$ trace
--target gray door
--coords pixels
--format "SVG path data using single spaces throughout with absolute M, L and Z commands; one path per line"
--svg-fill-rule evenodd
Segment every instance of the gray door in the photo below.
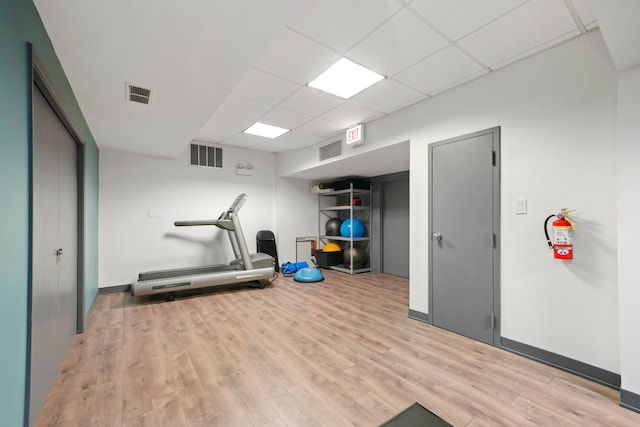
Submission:
M 407 179 L 385 182 L 381 186 L 382 256 L 382 272 L 403 277 L 409 277 L 409 180 Z
M 435 325 L 488 344 L 498 345 L 499 335 L 496 320 L 499 315 L 499 169 L 498 164 L 499 142 L 499 127 L 429 145 L 430 182 L 429 200 L 430 222 L 430 244 L 429 259 L 430 283 L 429 294 L 431 321 Z
M 32 266 L 30 390 L 29 405 L 29 424 L 33 424 L 41 407 L 71 345 L 77 330 L 77 150 L 76 143 L 61 122 L 40 91 L 34 84 L 33 97 L 33 183 Z

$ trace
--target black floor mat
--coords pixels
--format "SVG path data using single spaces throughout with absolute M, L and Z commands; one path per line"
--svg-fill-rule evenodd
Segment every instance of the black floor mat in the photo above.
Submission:
M 390 420 L 382 424 L 380 427 L 452 427 L 452 425 L 448 423 L 418 403 L 414 403 L 414 404 L 397 415 Z

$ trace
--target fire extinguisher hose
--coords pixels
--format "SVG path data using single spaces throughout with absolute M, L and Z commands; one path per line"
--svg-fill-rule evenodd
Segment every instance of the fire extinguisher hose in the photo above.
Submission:
M 546 237 L 549 248 L 553 248 L 553 244 L 549 236 L 548 229 L 547 224 L 548 226 L 548 221 L 557 215 L 553 214 L 547 217 L 544 222 L 544 227 L 545 237 Z

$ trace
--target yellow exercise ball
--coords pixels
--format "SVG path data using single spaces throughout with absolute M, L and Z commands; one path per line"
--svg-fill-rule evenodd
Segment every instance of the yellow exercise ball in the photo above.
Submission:
M 325 245 L 322 250 L 324 252 L 337 252 L 342 250 L 340 246 L 338 244 L 330 242 Z

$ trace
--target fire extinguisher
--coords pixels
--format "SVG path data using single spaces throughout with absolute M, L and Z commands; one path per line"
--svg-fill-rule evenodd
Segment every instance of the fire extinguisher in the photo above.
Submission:
M 544 226 L 545 235 L 549 248 L 553 249 L 554 259 L 573 260 L 573 234 L 576 230 L 574 225 L 569 217 L 570 209 L 563 208 L 559 213 L 550 215 L 545 219 Z M 558 218 L 552 222 L 552 239 L 549 238 L 548 227 L 549 220 L 555 217 Z

